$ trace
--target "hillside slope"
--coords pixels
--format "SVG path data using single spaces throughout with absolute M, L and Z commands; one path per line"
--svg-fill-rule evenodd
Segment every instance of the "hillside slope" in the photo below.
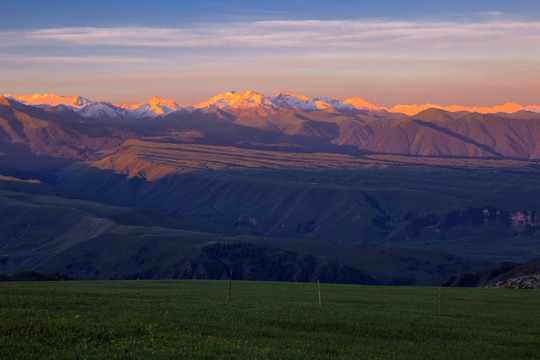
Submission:
M 236 277 L 248 280 L 311 281 L 317 277 L 329 282 L 375 284 L 425 284 L 457 272 L 478 269 L 483 263 L 469 260 L 440 251 L 418 250 L 386 247 L 374 245 L 365 246 L 328 244 L 290 239 L 281 240 L 254 236 L 236 236 L 232 231 L 192 217 L 178 217 L 141 209 L 109 206 L 99 202 L 62 197 L 62 192 L 42 184 L 25 183 L 12 179 L 0 181 L 0 254 L 0 272 L 8 273 L 32 270 L 63 274 L 76 279 L 173 278 L 199 278 L 220 279 L 231 268 L 235 269 Z M 50 193 L 36 196 L 36 192 Z
M 165 147 L 159 144 L 137 142 L 130 145 L 126 150 L 89 165 L 75 165 L 65 168 L 58 181 L 62 187 L 85 189 L 89 194 L 113 205 L 141 207 L 177 215 L 195 216 L 244 233 L 284 238 L 308 239 L 336 243 L 374 243 L 429 248 L 439 247 L 460 255 L 492 261 L 510 260 L 525 261 L 540 250 L 540 223 L 537 211 L 539 182 L 536 168 L 520 162 L 505 163 L 509 170 L 500 169 L 498 162 L 458 161 L 456 167 L 444 166 L 446 160 L 438 159 L 435 166 L 408 163 L 397 158 L 358 159 L 347 155 L 278 153 L 206 146 L 181 145 Z M 513 172 L 512 165 L 522 170 Z
M 540 257 L 537 257 L 523 264 L 519 264 L 506 262 L 502 262 L 488 267 L 472 273 L 463 273 L 455 275 L 445 280 L 436 283 L 437 285 L 444 286 L 473 287 L 500 288 L 529 289 L 540 289 Z

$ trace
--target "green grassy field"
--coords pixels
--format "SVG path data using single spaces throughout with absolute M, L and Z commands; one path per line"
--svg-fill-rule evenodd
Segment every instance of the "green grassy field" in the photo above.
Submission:
M 233 281 L 231 302 L 226 302 L 228 282 L 224 281 L 140 281 L 140 298 L 136 298 L 136 281 L 97 282 L 0 283 L 0 359 L 76 359 L 95 358 L 121 359 L 217 358 L 236 359 L 326 359 L 332 358 L 371 359 L 413 358 L 418 359 L 540 359 L 540 292 L 520 290 L 442 288 L 442 315 L 437 315 L 437 287 L 376 287 L 321 284 L 323 306 L 319 308 L 316 284 L 243 282 Z

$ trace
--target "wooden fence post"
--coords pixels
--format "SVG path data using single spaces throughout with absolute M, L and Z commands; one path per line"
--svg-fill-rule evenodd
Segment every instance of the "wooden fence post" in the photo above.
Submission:
M 232 267 L 230 271 L 229 285 L 228 290 L 228 294 L 227 301 L 230 302 L 231 298 L 231 291 L 232 275 L 232 271 L 233 273 Z
M 322 307 L 322 301 L 321 296 L 320 283 L 318 278 L 317 282 L 318 288 L 318 294 L 319 306 Z
M 137 278 L 136 283 L 136 298 L 139 298 L 139 278 Z
M 438 316 L 441 316 L 441 289 L 439 286 L 438 291 Z

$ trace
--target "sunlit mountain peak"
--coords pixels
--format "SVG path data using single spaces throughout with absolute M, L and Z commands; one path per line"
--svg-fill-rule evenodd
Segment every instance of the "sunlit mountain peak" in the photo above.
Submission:
M 283 90 L 279 92 L 273 97 L 278 98 L 295 98 L 302 101 L 311 101 L 314 99 L 313 98 L 306 96 L 301 95 L 288 91 Z
M 115 104 L 113 105 L 130 111 L 145 112 L 149 112 L 155 115 L 160 115 L 164 114 L 181 109 L 186 108 L 171 99 L 163 99 L 154 96 L 149 100 L 145 102 L 134 104 Z
M 315 99 L 310 97 L 297 94 L 293 93 L 289 91 L 279 91 L 275 96 L 272 101 L 278 106 L 282 108 L 291 109 L 296 109 L 304 111 L 311 111 L 320 109 L 325 107 L 325 105 L 321 103 L 317 104 Z
M 67 97 L 57 95 L 48 93 L 42 95 L 37 93 L 32 95 L 26 95 L 4 94 L 5 97 L 15 100 L 22 103 L 26 105 L 39 106 L 48 106 L 53 107 L 61 105 L 69 106 L 75 108 L 81 108 L 88 105 L 92 103 L 91 101 L 85 98 L 78 95 Z
M 415 115 L 419 113 L 424 110 L 431 108 L 436 108 L 443 109 L 443 107 L 438 105 L 432 104 L 416 105 L 418 104 L 408 105 L 403 105 L 399 104 L 401 105 L 396 105 L 391 108 L 383 108 L 390 112 L 398 113 L 402 113 L 408 115 Z
M 343 104 L 353 106 L 355 109 L 360 110 L 367 110 L 376 111 L 381 109 L 376 105 L 372 104 L 361 98 L 350 98 L 343 101 Z
M 473 107 L 454 105 L 446 106 L 442 106 L 434 104 L 412 105 L 397 105 L 387 110 L 390 112 L 402 113 L 410 116 L 415 115 L 424 110 L 431 108 L 435 108 L 445 110 L 451 112 L 475 112 L 483 114 L 494 113 L 512 113 L 526 109 L 524 106 L 511 102 L 491 107 L 482 106 L 484 107 Z M 526 107 L 533 109 L 534 105 Z
M 253 90 L 246 90 L 245 92 L 241 93 L 233 91 L 223 93 L 213 97 L 210 99 L 194 106 L 195 109 L 235 108 L 237 109 L 250 108 L 259 106 L 274 110 L 278 109 L 269 98 Z
M 518 104 L 509 102 L 499 106 L 494 106 L 491 110 L 490 112 L 496 112 L 511 113 L 519 111 L 524 110 L 524 107 Z

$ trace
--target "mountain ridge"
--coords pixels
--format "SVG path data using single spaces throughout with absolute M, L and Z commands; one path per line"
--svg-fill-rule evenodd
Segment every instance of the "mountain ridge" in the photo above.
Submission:
M 364 154 L 380 154 L 433 157 L 515 159 L 537 161 L 540 157 L 540 114 L 510 117 L 501 113 L 491 114 L 452 112 L 435 108 L 427 109 L 414 116 L 359 110 L 357 112 L 299 109 L 277 108 L 261 94 L 250 91 L 242 94 L 231 92 L 218 97 L 194 111 L 170 109 L 176 104 L 156 98 L 150 103 L 127 109 L 105 103 L 94 103 L 75 111 L 60 105 L 52 108 L 26 105 L 6 97 L 0 98 L 0 146 L 13 155 L 12 160 L 21 154 L 13 146 L 22 146 L 36 155 L 81 160 L 96 160 L 107 156 L 104 151 L 119 146 L 129 139 L 158 138 L 158 142 L 195 143 L 269 149 L 283 152 L 283 144 L 294 151 L 340 153 L 358 156 Z M 282 99 L 305 101 L 315 109 L 318 103 L 310 98 L 297 98 L 281 92 Z M 161 115 L 154 116 L 156 111 L 164 111 Z
M 389 108 L 378 106 L 368 102 L 362 98 L 354 97 L 343 100 L 336 98 L 310 97 L 283 90 L 272 96 L 267 96 L 252 90 L 246 90 L 242 92 L 230 91 L 216 95 L 205 101 L 189 106 L 181 105 L 173 100 L 154 97 L 144 102 L 135 104 L 118 104 L 104 101 L 100 102 L 95 102 L 79 95 L 67 97 L 48 93 L 42 95 L 38 94 L 26 95 L 4 94 L 3 96 L 30 106 L 47 107 L 67 107 L 86 117 L 95 117 L 99 115 L 114 118 L 125 117 L 129 118 L 146 117 L 153 118 L 166 115 L 176 111 L 209 111 L 219 109 L 227 111 L 235 115 L 254 115 L 261 116 L 268 115 L 284 109 L 306 111 L 323 111 L 335 113 L 365 112 L 395 114 L 416 115 L 427 109 L 433 108 L 453 112 L 477 112 L 482 114 L 499 113 L 509 114 L 524 111 L 535 113 L 540 113 L 540 105 L 529 105 L 525 106 L 510 102 L 492 107 L 484 106 L 465 106 L 455 105 L 445 106 L 427 103 L 422 105 L 407 105 L 399 104 Z

